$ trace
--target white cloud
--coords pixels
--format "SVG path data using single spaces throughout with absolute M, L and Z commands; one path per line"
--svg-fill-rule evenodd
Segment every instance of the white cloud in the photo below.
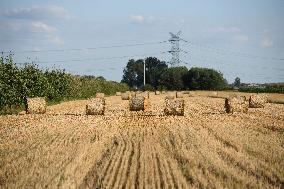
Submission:
M 52 35 L 46 35 L 47 40 L 52 43 L 58 45 L 63 45 L 64 43 L 64 42 L 60 37 Z
M 211 32 L 220 33 L 237 33 L 241 32 L 241 29 L 237 27 L 216 27 L 218 28 L 214 28 L 210 30 Z
M 155 23 L 159 21 L 161 22 L 165 19 L 163 18 L 159 18 L 152 16 L 135 15 L 134 15 L 132 15 L 129 17 L 131 22 L 134 23 L 141 23 L 139 24 L 143 23 L 150 24 Z
M 186 22 L 185 21 L 184 19 L 174 20 L 169 19 L 162 17 L 150 16 L 146 16 L 139 14 L 135 14 L 137 15 L 131 15 L 130 14 L 129 19 L 131 23 L 142 24 L 171 24 L 182 25 Z
M 28 8 L 19 8 L 11 10 L 6 11 L 4 14 L 4 16 L 11 18 L 22 19 L 33 19 L 31 20 L 38 19 L 36 20 L 43 19 L 66 19 L 70 18 L 70 15 L 68 11 L 63 7 L 62 7 L 55 5 L 51 5 L 47 6 L 35 6 Z
M 137 23 L 141 23 L 145 21 L 145 17 L 141 15 L 131 15 L 130 18 L 131 21 Z
M 52 33 L 58 31 L 57 28 L 50 26 L 42 22 L 38 21 L 33 21 L 32 23 L 31 21 L 30 27 L 31 31 L 36 32 L 41 32 Z
M 249 37 L 243 34 L 238 35 L 234 36 L 234 40 L 238 42 L 239 43 L 245 43 L 249 41 Z
M 263 48 L 268 48 L 273 46 L 274 44 L 274 43 L 271 39 L 267 38 L 266 38 L 262 39 L 262 41 L 260 42 L 260 46 Z

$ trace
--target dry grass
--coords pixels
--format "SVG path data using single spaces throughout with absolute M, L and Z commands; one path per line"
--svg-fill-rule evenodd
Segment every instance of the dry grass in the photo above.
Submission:
M 106 107 L 105 116 L 84 116 L 87 101 L 72 101 L 49 107 L 45 115 L 9 115 L 0 117 L 0 188 L 161 188 L 284 188 L 284 105 L 268 103 L 263 109 L 249 109 L 247 114 L 240 113 L 229 115 L 224 112 L 224 99 L 203 97 L 184 97 L 185 105 L 184 116 L 163 116 L 163 105 L 166 94 L 158 95 L 150 93 L 151 104 L 150 113 L 133 113 L 128 110 L 128 101 L 122 101 L 120 96 L 106 97 Z

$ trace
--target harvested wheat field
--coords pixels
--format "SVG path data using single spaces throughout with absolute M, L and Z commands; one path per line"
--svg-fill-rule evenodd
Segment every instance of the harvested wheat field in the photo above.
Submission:
M 247 113 L 226 114 L 224 107 L 224 99 L 184 95 L 184 116 L 165 116 L 163 110 L 165 94 L 157 95 L 150 93 L 151 108 L 145 112 L 130 112 L 128 108 L 129 102 L 121 99 L 121 96 L 105 97 L 106 102 L 104 116 L 98 115 L 85 115 L 87 100 L 74 101 L 48 107 L 46 114 L 28 114 L 0 116 L 0 188 L 123 188 L 266 188 L 284 188 L 284 105 L 267 103 L 264 108 L 249 109 Z

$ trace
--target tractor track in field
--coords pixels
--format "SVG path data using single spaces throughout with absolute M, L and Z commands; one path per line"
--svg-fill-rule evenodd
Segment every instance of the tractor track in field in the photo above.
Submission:
M 90 169 L 88 174 L 84 177 L 84 182 L 79 188 L 127 188 L 135 186 L 135 188 L 186 188 L 186 180 L 181 172 L 176 160 L 167 155 L 159 144 L 157 144 L 149 137 L 152 135 L 158 135 L 157 131 L 154 132 L 150 129 L 143 126 L 139 130 L 139 123 L 135 128 L 135 132 L 131 131 L 131 124 L 132 119 L 126 120 L 126 127 L 120 129 L 126 129 L 124 133 L 117 135 L 112 139 L 113 143 L 112 147 L 106 151 L 99 161 Z M 118 130 L 117 133 L 121 133 Z

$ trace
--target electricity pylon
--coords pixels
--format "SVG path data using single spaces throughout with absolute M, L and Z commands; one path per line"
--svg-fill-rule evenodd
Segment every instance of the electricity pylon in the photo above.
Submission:
M 174 33 L 170 32 L 171 38 L 170 37 L 169 41 L 172 45 L 171 50 L 169 52 L 172 56 L 172 58 L 170 62 L 171 67 L 175 67 L 180 65 L 180 61 L 179 54 L 180 50 L 179 43 L 181 39 L 180 38 L 181 31 L 180 31 L 176 34 L 172 34 Z

